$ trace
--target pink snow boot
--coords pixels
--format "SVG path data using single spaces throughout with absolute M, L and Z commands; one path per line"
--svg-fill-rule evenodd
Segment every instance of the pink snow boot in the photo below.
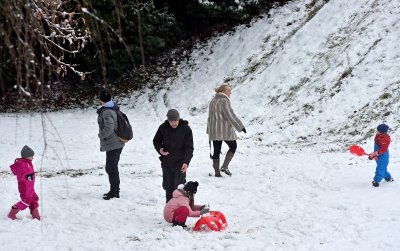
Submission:
M 38 208 L 33 209 L 31 212 L 31 216 L 32 214 L 33 219 L 36 219 L 40 221 L 40 216 Z
M 13 220 L 17 219 L 16 215 L 20 210 L 16 207 L 12 206 L 12 207 L 8 215 L 8 219 L 9 218 Z

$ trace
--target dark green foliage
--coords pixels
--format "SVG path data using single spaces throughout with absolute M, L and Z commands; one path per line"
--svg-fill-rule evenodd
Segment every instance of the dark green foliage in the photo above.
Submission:
M 234 0 L 218 0 L 210 1 L 207 4 L 201 3 L 197 0 L 141 0 L 139 5 L 140 9 L 141 22 L 144 57 L 145 64 L 148 64 L 150 59 L 159 55 L 168 49 L 174 48 L 181 40 L 189 38 L 193 36 L 208 36 L 210 31 L 215 30 L 223 31 L 238 24 L 248 21 L 252 17 L 265 11 L 275 3 L 282 4 L 287 1 L 268 0 L 250 1 L 243 1 L 239 4 Z M 114 0 L 105 0 L 103 1 L 93 1 L 92 6 L 96 14 L 101 17 L 120 34 L 126 42 L 136 64 L 140 64 L 141 60 L 140 47 L 140 42 L 138 34 L 138 8 L 136 0 L 122 1 L 120 8 L 114 7 Z M 111 36 L 107 41 L 103 41 L 107 49 L 105 66 L 107 69 L 107 77 L 113 79 L 117 78 L 127 71 L 132 71 L 134 67 L 123 45 L 119 43 L 117 38 Z M 101 33 L 96 40 L 103 40 L 106 35 Z M 101 69 L 96 70 L 100 73 Z
M 266 11 L 275 4 L 284 4 L 288 0 L 256 0 L 258 1 L 246 0 L 239 1 L 231 0 L 209 0 L 208 3 L 201 3 L 197 0 L 154 0 L 155 7 L 156 9 L 165 8 L 174 16 L 179 24 L 181 24 L 185 33 L 181 34 L 186 37 L 207 31 L 211 27 L 217 25 L 227 27 L 241 23 L 249 20 L 250 18 Z
M 138 34 L 138 7 L 135 0 L 126 1 L 122 1 L 120 6 L 115 6 L 113 0 L 105 0 L 103 1 L 94 1 L 91 6 L 96 15 L 102 18 L 109 25 L 124 39 L 126 46 L 118 40 L 118 37 L 111 33 L 109 29 L 100 28 L 97 32 L 93 34 L 96 46 L 90 46 L 84 51 L 84 55 L 79 58 L 79 64 L 87 66 L 91 69 L 95 69 L 97 74 L 101 74 L 102 70 L 101 67 L 106 67 L 106 78 L 116 79 L 124 73 L 135 70 L 135 64 L 141 63 L 140 42 Z M 140 9 L 143 46 L 145 59 L 156 56 L 167 48 L 171 47 L 177 43 L 178 39 L 176 35 L 180 33 L 179 26 L 172 15 L 167 13 L 167 9 L 154 9 L 151 4 L 151 1 L 144 1 L 139 5 Z M 104 60 L 103 64 L 98 64 L 98 60 L 104 55 Z M 91 26 L 95 29 L 101 24 L 95 23 Z M 127 49 L 131 52 L 132 57 L 127 53 Z M 102 55 L 98 53 L 103 48 Z
M 74 54 L 65 54 L 63 58 L 66 63 L 76 66 L 77 71 L 92 73 L 80 76 L 70 77 L 75 74 L 70 71 L 65 71 L 61 75 L 50 69 L 42 77 L 44 82 L 48 83 L 55 82 L 70 85 L 60 89 L 67 90 L 78 84 L 83 88 L 92 88 L 94 83 L 118 83 L 121 76 L 137 76 L 143 74 L 149 75 L 144 69 L 151 69 L 150 65 L 155 65 L 162 55 L 168 50 L 176 48 L 183 41 L 194 37 L 207 38 L 216 31 L 224 32 L 238 24 L 248 22 L 253 17 L 265 12 L 275 4 L 282 5 L 289 0 L 210 0 L 206 1 L 196 0 L 68 0 L 63 0 L 63 10 L 77 14 L 75 20 L 76 28 L 80 27 L 79 21 L 89 30 L 92 40 L 87 43 L 81 52 Z M 11 59 L 12 57 L 0 35 L 0 96 L 5 97 L 8 91 L 16 84 L 15 67 Z M 0 2 L 0 24 L 5 24 L 4 27 L 12 27 L 1 11 L 6 11 L 5 2 Z M 83 13 L 81 8 L 86 8 L 93 16 Z M 42 55 L 40 50 L 33 52 L 37 55 Z M 144 61 L 144 67 L 139 65 Z M 74 83 L 68 83 L 72 78 Z M 138 19 L 140 14 L 140 28 Z M 79 15 L 85 18 L 78 19 Z

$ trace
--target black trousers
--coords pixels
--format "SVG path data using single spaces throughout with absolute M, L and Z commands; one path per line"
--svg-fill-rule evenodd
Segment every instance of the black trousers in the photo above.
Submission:
M 222 142 L 222 141 L 212 141 L 214 150 L 213 153 L 214 154 L 210 157 L 213 159 L 219 159 L 219 155 L 221 154 Z M 237 148 L 237 144 L 236 140 L 232 141 L 223 141 L 227 144 L 229 148 L 228 152 L 229 151 L 232 152 L 234 154 Z
M 120 184 L 120 181 L 118 168 L 118 164 L 122 150 L 122 148 L 121 148 L 109 151 L 106 152 L 106 164 L 105 168 L 109 178 L 110 188 L 110 192 L 117 193 L 119 193 L 120 187 L 119 189 Z
M 182 173 L 181 171 L 181 167 L 177 168 L 172 168 L 164 167 L 162 166 L 163 177 L 163 181 L 162 185 L 166 193 L 166 202 L 167 202 L 172 198 L 172 194 L 179 184 L 183 184 L 186 183 L 186 173 Z

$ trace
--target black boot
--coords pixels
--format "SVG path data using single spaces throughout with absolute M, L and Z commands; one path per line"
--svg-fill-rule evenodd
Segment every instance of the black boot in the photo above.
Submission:
M 379 187 L 379 182 L 372 181 L 372 185 L 375 187 Z
M 119 196 L 119 192 L 113 192 L 111 191 L 103 195 L 103 199 L 106 200 L 110 200 L 112 198 L 120 198 Z
M 173 224 L 173 226 L 181 226 L 183 228 L 187 228 L 187 224 L 186 226 L 185 223 L 182 223 L 174 221 L 172 222 Z

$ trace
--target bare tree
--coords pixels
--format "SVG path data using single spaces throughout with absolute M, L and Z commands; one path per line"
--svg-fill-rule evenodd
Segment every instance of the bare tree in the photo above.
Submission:
M 8 62 L 2 64 L 12 65 L 15 72 L 15 84 L 10 90 L 5 90 L 4 81 L 1 79 L 3 93 L 16 93 L 16 100 L 22 105 L 32 103 L 37 106 L 41 106 L 52 94 L 52 85 L 70 73 L 77 74 L 83 81 L 90 72 L 86 72 L 78 65 L 71 63 L 82 51 L 88 43 L 93 43 L 93 32 L 99 32 L 100 26 L 112 32 L 125 47 L 133 62 L 133 58 L 128 47 L 117 32 L 103 20 L 92 13 L 89 8 L 85 7 L 78 3 L 66 0 L 7 0 L 0 5 L 0 19 L 4 20 L 0 25 L 0 55 L 8 55 Z M 103 77 L 105 80 L 105 61 L 102 41 L 100 41 L 100 48 L 97 52 L 103 69 Z M 97 30 L 89 29 L 94 27 L 93 22 L 97 26 Z M 83 2 L 90 7 L 90 1 Z
M 18 96 L 21 101 L 29 101 L 39 102 L 43 100 L 47 90 L 51 87 L 49 81 L 61 76 L 65 76 L 68 72 L 72 72 L 84 79 L 87 72 L 83 72 L 77 69 L 77 65 L 71 64 L 66 61 L 66 57 L 72 57 L 79 53 L 91 39 L 90 33 L 85 24 L 86 22 L 85 17 L 82 12 L 77 12 L 75 6 L 71 9 L 67 10 L 68 5 L 64 5 L 61 0 L 9 0 L 0 7 L 0 11 L 5 17 L 5 23 L 0 24 L 0 35 L 10 55 L 15 68 L 16 80 L 16 84 L 14 88 L 18 89 Z
M 143 67 L 145 64 L 144 50 L 143 46 L 142 29 L 141 17 L 140 10 L 140 4 L 139 0 L 136 0 L 137 11 L 138 25 L 138 34 L 139 38 L 140 48 L 142 63 Z

